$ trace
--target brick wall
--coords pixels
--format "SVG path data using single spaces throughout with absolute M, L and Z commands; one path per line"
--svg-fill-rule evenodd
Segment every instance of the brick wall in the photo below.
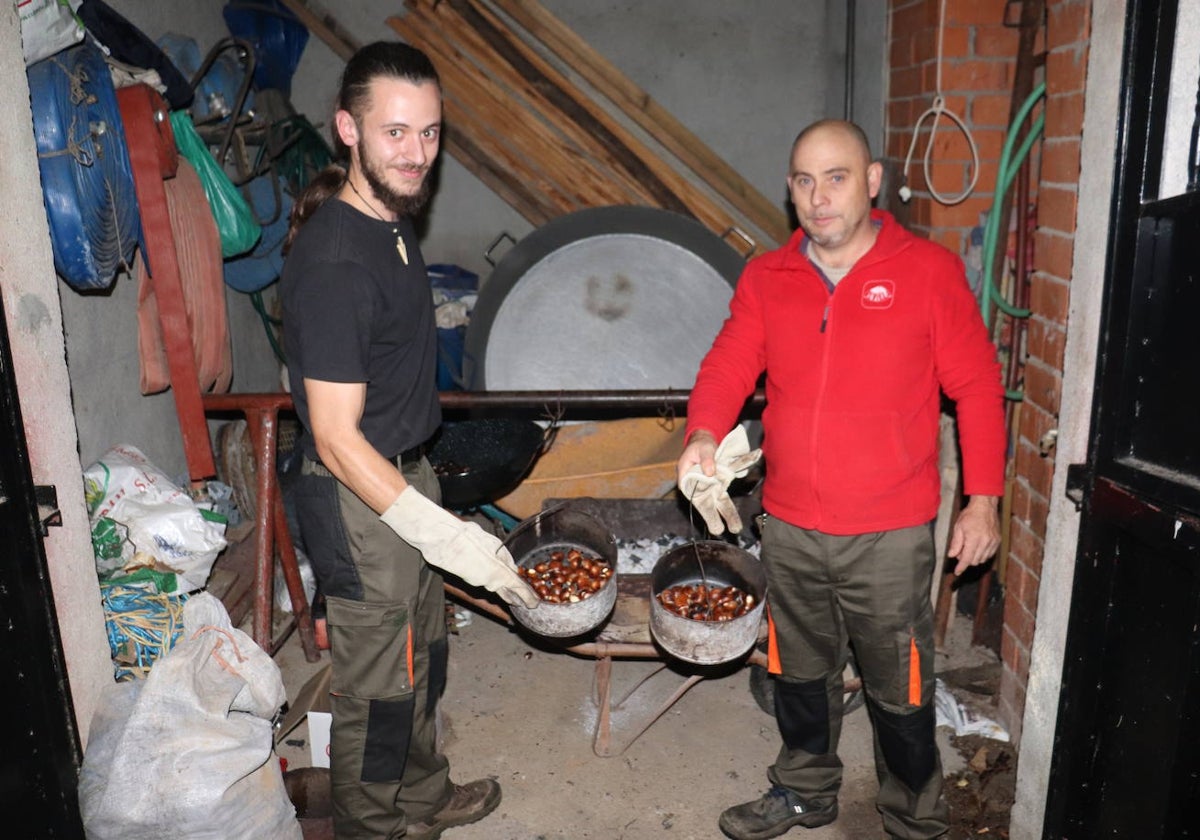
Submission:
M 928 178 L 923 163 L 934 120 L 930 115 L 924 118 L 908 172 L 908 184 L 915 197 L 910 206 L 909 227 L 965 256 L 969 234 L 990 207 L 1008 121 L 1017 31 L 1002 25 L 1003 0 L 946 0 L 940 63 L 938 29 L 940 6 L 939 0 L 891 0 L 890 79 L 885 133 L 887 158 L 902 168 L 912 140 L 914 126 L 931 106 L 940 80 L 946 108 L 965 122 L 975 142 L 980 160 L 976 187 L 966 199 L 949 207 L 930 199 L 930 186 L 945 199 L 959 195 L 969 186 L 973 173 L 971 150 L 965 135 L 946 115 L 938 119 Z
M 1003 560 L 1005 600 L 1000 652 L 1003 664 L 999 704 L 1000 721 L 1018 742 L 1035 627 L 1053 463 L 1046 445 L 1049 432 L 1057 426 L 1073 250 L 1091 0 L 1048 0 L 1044 41 L 1045 67 L 1034 79 L 1046 81 L 1044 134 L 1029 158 L 1032 173 L 1030 191 L 1037 215 L 1029 289 L 1031 316 L 1025 324 L 1022 385 L 1025 396 L 1019 411 L 1012 412 L 1018 432 L 1014 446 L 1007 553 Z M 885 155 L 897 168 L 903 165 L 916 123 L 940 88 L 948 107 L 962 118 L 975 138 L 981 159 L 977 184 L 969 198 L 951 207 L 932 200 L 921 165 L 930 119 L 925 120 L 907 180 L 915 195 L 909 209 L 909 227 L 966 257 L 971 230 L 991 207 L 1009 115 L 1018 39 L 1017 29 L 1004 26 L 1005 0 L 945 0 L 940 63 L 938 59 L 938 23 L 942 8 L 941 0 L 890 0 L 890 89 L 888 94 Z M 970 182 L 970 150 L 958 128 L 943 118 L 939 123 L 930 176 L 933 188 L 945 197 L 959 194 Z M 1020 3 L 1009 9 L 1011 22 L 1017 22 Z

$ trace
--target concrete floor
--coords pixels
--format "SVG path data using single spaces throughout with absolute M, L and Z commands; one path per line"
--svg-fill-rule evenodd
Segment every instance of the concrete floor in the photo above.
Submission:
M 780 743 L 773 718 L 761 710 L 749 690 L 748 668 L 701 680 L 635 740 L 628 744 L 685 679 L 686 672 L 663 671 L 651 677 L 612 717 L 613 756 L 599 757 L 592 746 L 599 711 L 594 692 L 595 662 L 531 642 L 493 618 L 460 607 L 469 620 L 451 637 L 449 682 L 442 706 L 443 747 L 458 782 L 492 775 L 502 784 L 503 800 L 497 811 L 482 822 L 446 832 L 454 840 L 637 840 L 660 837 L 687 840 L 718 838 L 717 816 L 727 806 L 757 797 L 768 785 L 765 773 Z M 827 827 L 792 832 L 812 840 L 863 840 L 884 837 L 874 805 L 875 785 L 868 715 L 861 708 L 846 717 L 839 751 L 846 768 L 838 821 Z M 945 652 L 939 655 L 938 671 L 995 663 L 993 652 L 970 645 L 970 620 L 960 617 L 951 624 Z M 294 633 L 277 657 L 291 701 L 307 678 L 328 660 L 327 652 L 316 665 L 305 662 Z M 662 664 L 641 659 L 616 661 L 612 674 L 612 698 L 618 699 Z M 290 768 L 309 765 L 306 724 L 299 725 L 278 748 Z M 957 772 L 963 765 L 946 727 L 938 728 L 945 772 Z

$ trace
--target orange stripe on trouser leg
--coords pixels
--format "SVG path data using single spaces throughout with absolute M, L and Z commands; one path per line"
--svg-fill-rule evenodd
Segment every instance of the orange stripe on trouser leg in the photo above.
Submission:
M 782 666 L 779 653 L 776 634 L 776 627 L 770 615 L 769 606 L 767 610 L 768 632 L 768 673 L 777 675 L 782 674 Z
M 413 642 L 413 633 L 411 623 L 407 630 L 407 670 L 409 681 L 409 685 L 412 686 L 415 680 L 414 675 Z
M 920 658 L 918 648 L 915 639 L 910 637 L 909 668 L 909 675 L 908 686 L 909 690 L 908 701 L 910 705 L 921 706 L 921 679 Z

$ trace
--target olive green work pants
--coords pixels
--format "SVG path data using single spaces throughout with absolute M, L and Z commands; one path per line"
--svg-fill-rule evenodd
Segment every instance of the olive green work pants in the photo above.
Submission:
M 322 467 L 305 460 L 295 493 L 305 547 L 326 600 L 328 633 L 332 662 L 330 759 L 335 833 L 339 840 L 376 840 L 402 837 L 409 822 L 419 822 L 438 811 L 451 796 L 448 760 L 437 750 L 436 709 L 446 680 L 447 646 L 442 576 L 380 519 L 378 515 Z M 441 500 L 436 475 L 425 458 L 401 466 L 404 478 L 426 496 Z
M 777 664 L 775 697 L 777 722 L 784 742 L 768 775 L 772 782 L 789 789 L 818 809 L 834 804 L 841 784 L 843 765 L 837 754 L 842 722 L 843 676 L 851 648 L 865 691 L 874 734 L 874 752 L 879 791 L 876 801 L 887 833 L 903 840 L 929 840 L 948 831 L 948 810 L 942 794 L 942 770 L 935 740 L 933 622 L 930 593 L 935 557 L 931 524 L 864 535 L 836 536 L 799 528 L 767 515 L 762 527 L 762 558 L 767 572 L 773 665 Z

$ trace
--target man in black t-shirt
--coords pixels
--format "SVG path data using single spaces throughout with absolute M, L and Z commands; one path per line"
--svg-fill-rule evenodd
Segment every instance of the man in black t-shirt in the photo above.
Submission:
M 441 92 L 436 72 L 423 52 L 404 44 L 378 42 L 355 53 L 344 70 L 335 121 L 336 136 L 349 154 L 349 169 L 323 172 L 295 205 L 281 285 L 288 372 L 296 409 L 308 434 L 296 497 L 303 539 L 325 600 L 332 662 L 330 755 L 336 837 L 436 839 L 446 828 L 479 820 L 499 804 L 500 786 L 489 778 L 458 786 L 449 780 L 448 762 L 436 747 L 435 710 L 447 676 L 442 569 L 509 601 L 536 607 L 538 598 L 517 574 L 512 558 L 496 537 L 442 509 L 437 481 L 423 448 L 441 421 L 436 384 L 436 336 L 431 291 L 411 219 L 428 201 L 428 173 L 438 153 L 442 118 Z

